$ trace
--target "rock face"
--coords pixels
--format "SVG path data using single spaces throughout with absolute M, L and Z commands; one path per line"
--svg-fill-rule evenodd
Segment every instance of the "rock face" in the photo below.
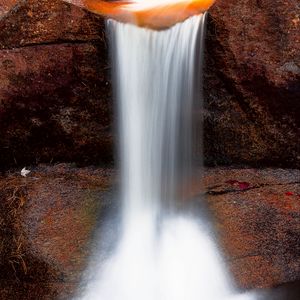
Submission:
M 219 234 L 220 240 L 229 262 L 230 268 L 239 287 L 246 288 L 264 288 L 278 285 L 280 283 L 292 282 L 300 279 L 300 180 L 300 170 L 275 170 L 267 169 L 263 170 L 245 169 L 211 169 L 206 172 L 204 182 L 206 197 L 216 222 L 216 229 Z
M 103 30 L 103 20 L 87 13 L 79 8 L 60 1 L 21 1 L 0 19 L 0 145 L 1 149 L 0 166 L 8 166 L 14 164 L 31 164 L 41 161 L 45 162 L 56 161 L 72 161 L 88 164 L 92 163 L 96 164 L 111 161 L 113 154 L 112 148 L 111 121 L 111 93 L 107 73 L 107 50 Z
M 0 17 L 5 14 L 16 4 L 18 0 L 0 0 Z
M 111 106 L 112 106 L 107 57 L 107 52 L 102 19 L 83 10 L 77 6 L 57 0 L 29 0 L 23 1 L 1 0 L 0 8 L 0 166 L 31 164 L 38 162 L 67 161 L 89 164 L 105 163 L 112 160 Z M 299 131 L 300 109 L 300 82 L 300 36 L 299 5 L 298 0 L 278 1 L 243 0 L 237 1 L 218 0 L 210 13 L 208 27 L 205 77 L 205 122 L 204 147 L 205 157 L 207 165 L 230 164 L 269 165 L 289 167 L 300 167 Z M 68 0 L 79 6 L 81 0 Z
M 46 299 L 69 299 L 80 282 L 80 277 L 87 260 L 89 252 L 89 242 L 99 213 L 105 208 L 106 204 L 103 196 L 110 183 L 112 171 L 108 169 L 76 169 L 63 165 L 52 167 L 41 166 L 30 173 L 26 179 L 19 174 L 10 174 L 4 177 L 0 176 L 0 237 L 1 241 L 0 248 L 0 299 L 19 300 Z
M 15 300 L 48 299 L 69 299 L 80 282 L 80 276 L 89 256 L 89 241 L 100 212 L 112 207 L 111 198 L 107 193 L 113 181 L 113 173 L 111 169 L 75 168 L 65 165 L 55 166 L 40 166 L 32 170 L 25 179 L 18 173 L 10 172 L 0 176 L 0 239 L 4 241 L 5 247 L 0 248 L 0 298 Z M 296 170 L 269 169 L 265 170 L 245 169 L 208 169 L 201 181 L 196 183 L 199 195 L 205 196 L 208 209 L 213 217 L 221 248 L 238 286 L 242 288 L 268 288 L 294 281 L 300 280 L 300 221 L 300 172 Z M 278 299 L 299 299 L 294 297 L 283 298 Z M 277 299 L 276 297 L 266 297 L 265 299 Z
M 232 1 L 218 0 L 210 13 L 207 42 L 205 85 L 206 93 L 205 153 L 208 161 L 226 163 L 246 163 L 269 164 L 296 167 L 300 166 L 299 126 L 300 114 L 300 9 L 298 0 L 285 1 L 281 0 L 275 1 L 247 0 Z

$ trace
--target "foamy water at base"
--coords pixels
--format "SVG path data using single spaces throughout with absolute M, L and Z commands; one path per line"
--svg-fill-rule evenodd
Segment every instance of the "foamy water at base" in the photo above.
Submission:
M 219 256 L 214 243 L 210 238 L 204 226 L 189 218 L 177 217 L 173 219 L 165 220 L 159 235 L 153 230 L 151 219 L 146 216 L 137 216 L 135 220 L 127 229 L 115 253 L 106 261 L 91 268 L 94 273 L 91 277 L 84 295 L 79 299 L 88 300 L 201 300 L 253 300 L 255 296 L 248 294 L 237 295 L 231 285 L 229 276 L 225 271 L 223 262 Z

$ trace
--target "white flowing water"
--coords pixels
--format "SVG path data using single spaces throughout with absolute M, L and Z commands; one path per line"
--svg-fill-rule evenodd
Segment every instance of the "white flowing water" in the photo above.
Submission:
M 107 25 L 111 41 L 112 59 L 114 63 L 114 77 L 118 116 L 118 127 L 120 139 L 119 148 L 121 170 L 122 228 L 121 236 L 116 248 L 107 259 L 103 261 L 99 252 L 95 251 L 89 271 L 92 275 L 79 299 L 92 300 L 217 300 L 242 298 L 246 299 L 247 295 L 235 295 L 234 290 L 207 224 L 192 214 L 183 213 L 180 208 L 186 199 L 180 191 L 182 186 L 191 179 L 191 173 L 193 130 L 193 111 L 201 102 L 201 66 L 205 26 L 205 15 L 193 17 L 164 31 L 155 31 L 109 20 Z

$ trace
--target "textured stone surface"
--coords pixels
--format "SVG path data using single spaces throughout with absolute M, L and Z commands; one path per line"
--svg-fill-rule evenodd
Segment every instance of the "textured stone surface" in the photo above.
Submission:
M 89 13 L 73 5 L 57 0 L 50 1 L 48 0 L 28 0 L 24 1 L 18 1 L 11 11 L 5 14 L 0 20 L 0 48 L 10 48 L 36 44 L 68 42 L 99 40 L 103 40 L 104 35 L 103 28 L 103 20 L 97 16 Z
M 229 262 L 230 267 L 239 286 L 245 288 L 264 288 L 291 281 L 300 280 L 300 170 L 276 170 L 234 169 L 230 170 L 212 169 L 205 174 L 204 182 L 207 199 L 211 210 L 215 218 L 217 231 Z
M 0 143 L 1 147 L 0 166 L 29 163 L 57 161 L 73 161 L 87 164 L 92 163 L 96 164 L 111 161 L 112 157 L 111 114 L 111 93 L 107 79 L 106 43 L 103 37 L 103 21 L 91 16 L 74 6 L 58 1 L 22 1 L 0 21 L 0 46 L 5 49 L 0 50 Z
M 111 132 L 111 94 L 108 72 L 107 52 L 102 19 L 66 2 L 43 0 L 7 1 L 0 2 L 0 101 L 0 166 L 31 164 L 38 162 L 67 161 L 89 164 L 111 161 L 113 155 Z M 297 0 L 286 1 L 282 0 L 270 1 L 246 0 L 234 1 L 218 0 L 210 13 L 207 40 L 205 80 L 205 132 L 204 136 L 205 156 L 207 165 L 229 164 L 270 165 L 296 168 L 300 166 L 299 131 L 300 110 L 299 71 L 300 62 L 299 21 L 299 4 Z M 71 0 L 67 1 L 80 5 L 80 0 Z
M 98 214 L 105 209 L 112 208 L 113 200 L 107 191 L 114 180 L 114 172 L 109 169 L 85 168 L 81 169 L 63 165 L 41 166 L 32 170 L 27 178 L 22 178 L 18 171 L 4 174 L 0 177 L 0 216 L 1 226 L 0 235 L 6 246 L 1 252 L 0 259 L 1 270 L 0 281 L 0 296 L 16 294 L 16 285 L 18 298 L 5 298 L 14 300 L 27 299 L 55 299 L 58 295 L 66 297 L 70 296 L 79 282 L 80 275 L 87 260 L 89 240 Z M 267 288 L 299 280 L 300 270 L 300 174 L 299 170 L 268 169 L 264 170 L 248 169 L 207 169 L 201 181 L 195 181 L 194 194 L 204 195 L 212 216 L 220 246 L 237 283 L 240 288 Z M 14 258 L 14 270 L 9 261 L 13 253 L 23 254 Z M 14 274 L 22 281 L 14 282 Z
M 100 60 L 98 48 L 93 43 L 73 44 L 66 43 L 57 45 L 46 45 L 21 48 L 10 50 L 0 50 L 0 140 L 1 148 L 0 165 L 34 163 L 41 161 L 78 161 L 88 163 L 98 163 L 111 160 L 112 154 L 112 140 L 110 130 L 110 92 L 108 88 L 106 79 L 103 75 L 105 67 L 105 61 Z
M 16 4 L 18 0 L 0 0 L 0 18 L 12 9 L 15 4 Z
M 26 178 L 21 177 L 19 173 L 9 174 L 4 177 L 0 176 L 0 237 L 1 241 L 0 248 L 0 299 L 14 300 L 63 299 L 69 299 L 79 283 L 81 273 L 86 263 L 89 252 L 88 244 L 96 222 L 97 215 L 106 205 L 103 196 L 109 185 L 112 171 L 108 169 L 74 169 L 64 165 L 58 165 L 54 167 L 40 167 L 36 169 Z
M 205 135 L 206 157 L 210 163 L 220 162 L 227 163 L 249 163 L 281 165 L 299 167 L 300 163 L 299 129 L 300 113 L 300 9 L 298 0 L 286 1 L 282 0 L 272 1 L 248 0 L 231 1 L 219 0 L 210 12 L 207 42 L 205 88 L 206 86 L 206 114 Z

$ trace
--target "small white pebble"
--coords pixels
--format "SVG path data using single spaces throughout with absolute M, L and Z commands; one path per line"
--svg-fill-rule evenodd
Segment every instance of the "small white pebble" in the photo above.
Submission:
M 31 171 L 26 169 L 26 167 L 24 167 L 21 171 L 21 176 L 26 177 Z

